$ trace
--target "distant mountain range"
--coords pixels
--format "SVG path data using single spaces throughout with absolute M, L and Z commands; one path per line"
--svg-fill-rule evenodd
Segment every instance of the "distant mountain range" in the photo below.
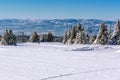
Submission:
M 65 30 L 69 29 L 72 25 L 75 25 L 76 26 L 79 21 L 83 26 L 84 26 L 86 31 L 90 28 L 93 30 L 93 34 L 97 34 L 98 33 L 100 24 L 104 21 L 103 20 L 95 19 L 38 19 L 32 20 L 28 19 L 24 20 L 20 19 L 4 19 L 0 20 L 0 34 L 4 33 L 4 32 L 6 28 L 11 29 L 15 32 L 13 33 L 20 34 L 23 32 L 28 35 L 30 35 L 33 31 L 37 31 L 39 33 L 45 33 L 49 31 L 53 32 L 54 35 L 63 35 Z M 109 21 L 105 20 L 105 22 L 104 20 L 105 24 L 111 27 L 111 30 L 113 30 L 113 27 L 115 23 L 115 21 Z

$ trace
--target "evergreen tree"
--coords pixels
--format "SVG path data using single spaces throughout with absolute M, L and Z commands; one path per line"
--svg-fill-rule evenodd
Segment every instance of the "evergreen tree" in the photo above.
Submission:
M 77 32 L 76 38 L 74 44 L 85 44 L 90 41 L 86 40 L 89 39 L 87 35 L 87 39 L 86 37 L 86 33 L 85 35 L 84 27 L 81 31 Z
M 111 35 L 111 27 L 109 25 L 107 29 L 109 35 L 110 33 Z
M 111 27 L 109 25 L 107 29 L 108 33 L 108 38 L 110 41 L 111 35 Z
M 96 39 L 93 44 L 99 44 L 103 45 L 107 44 L 107 43 L 109 39 L 108 30 L 107 32 L 107 27 L 103 22 L 100 27 L 99 32 Z
M 71 36 L 70 37 L 72 40 L 76 38 L 76 31 L 74 25 L 71 30 Z
M 39 36 L 36 31 L 34 31 L 31 36 L 29 40 L 31 42 L 39 42 Z
M 71 31 L 70 28 L 67 32 L 67 40 L 70 39 L 71 35 Z
M 40 37 L 40 42 L 45 42 L 45 34 L 41 34 Z
M 25 35 L 23 31 L 21 37 L 21 42 L 23 42 L 24 44 L 25 40 Z
M 26 42 L 27 40 L 27 36 L 23 33 L 25 32 L 21 32 L 21 34 L 19 35 L 17 35 L 17 42 L 22 43 Z
M 120 21 L 118 20 L 114 28 L 114 31 L 111 38 L 108 43 L 108 44 L 115 45 L 120 45 Z
M 1 44 L 4 45 L 16 45 L 17 42 L 16 37 L 13 33 L 12 30 L 7 30 L 7 28 L 5 32 L 1 38 Z
M 82 44 L 82 39 L 83 41 L 82 37 L 83 39 L 82 32 L 78 32 L 76 36 L 76 38 L 74 44 Z
M 67 40 L 68 35 L 67 37 L 67 32 L 66 30 L 63 38 L 63 44 L 66 44 Z
M 48 32 L 47 38 L 48 36 L 47 40 L 48 42 L 52 42 L 53 40 L 53 36 L 51 32 Z
M 72 26 L 70 33 L 70 37 L 67 42 L 69 44 L 73 44 L 74 42 L 75 37 L 76 39 L 76 31 L 74 26 Z
M 69 30 L 65 32 L 63 40 L 63 44 L 70 44 L 69 41 L 71 37 L 71 30 L 69 28 Z

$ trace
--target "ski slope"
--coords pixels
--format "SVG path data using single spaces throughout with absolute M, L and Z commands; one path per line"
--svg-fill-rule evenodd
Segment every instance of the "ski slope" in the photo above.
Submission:
M 33 43 L 25 43 L 21 44 L 18 44 L 18 46 L 0 46 L 0 80 L 120 80 L 120 46 L 113 46 L 107 45 L 109 46 L 95 45 L 64 45 L 60 43 L 39 43 L 41 44 Z

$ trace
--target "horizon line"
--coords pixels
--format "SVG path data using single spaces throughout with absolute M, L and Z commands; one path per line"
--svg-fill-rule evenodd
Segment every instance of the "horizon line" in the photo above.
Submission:
M 115 21 L 120 20 L 120 18 L 114 19 L 107 19 L 95 18 L 0 18 L 0 20 L 15 19 L 16 19 L 20 20 L 18 19 L 23 20 L 49 20 L 62 19 L 60 20 L 64 19 L 62 20 L 67 19 L 74 19 L 78 20 L 81 19 L 86 20 L 93 19 L 97 20 L 110 21 Z

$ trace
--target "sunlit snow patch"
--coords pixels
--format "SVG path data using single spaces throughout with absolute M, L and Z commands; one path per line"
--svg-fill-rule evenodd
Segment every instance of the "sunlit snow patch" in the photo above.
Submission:
M 6 51 L 6 49 L 4 48 L 0 48 L 0 51 Z
M 120 53 L 120 50 L 117 50 L 119 51 L 115 51 L 118 53 Z

